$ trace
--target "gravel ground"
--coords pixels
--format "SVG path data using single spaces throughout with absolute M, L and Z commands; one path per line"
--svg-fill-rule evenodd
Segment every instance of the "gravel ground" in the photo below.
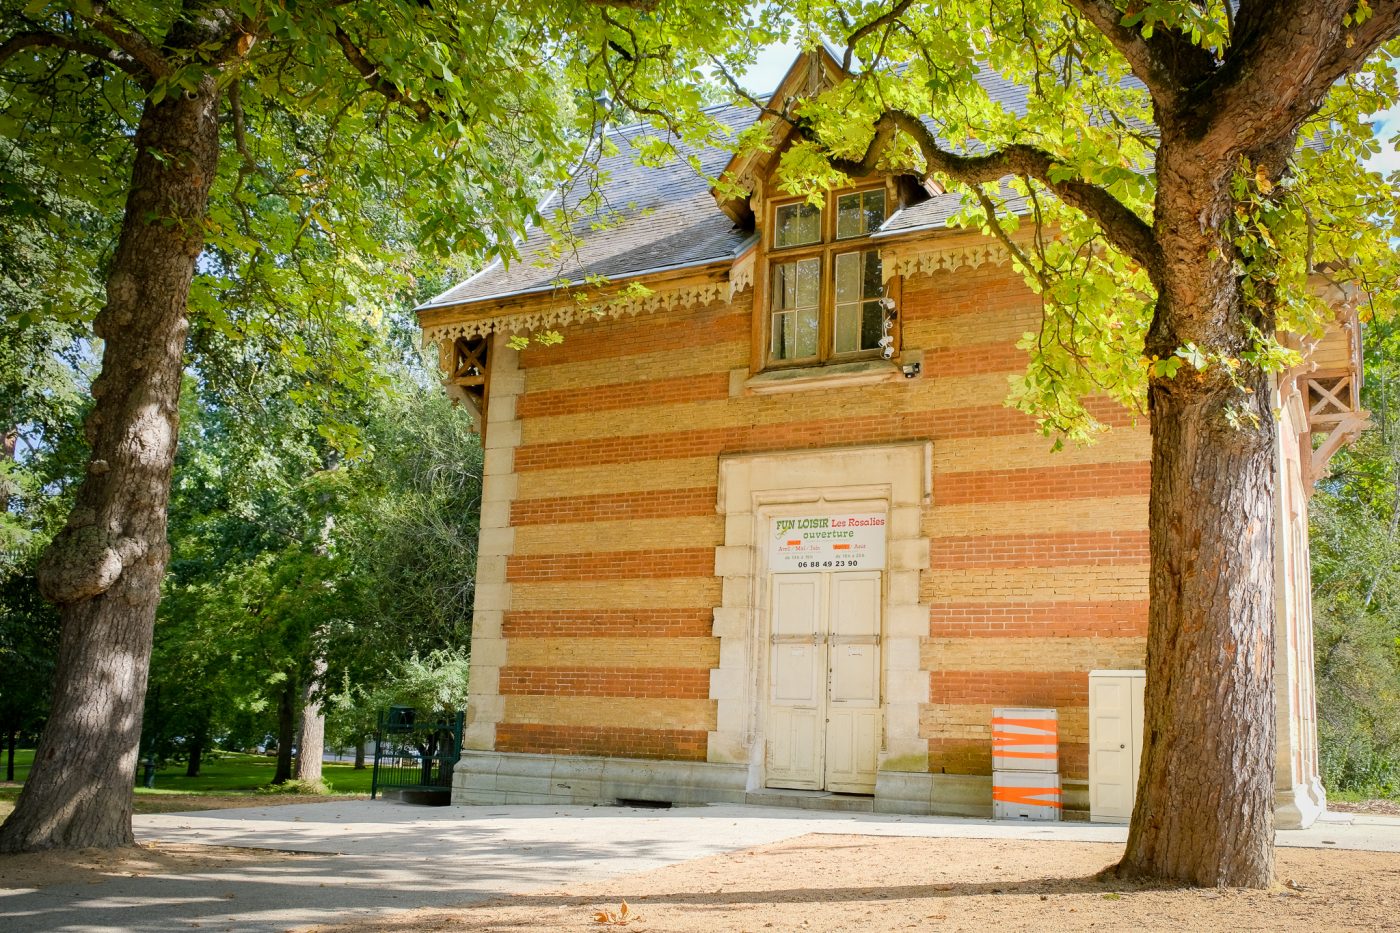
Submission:
M 809 835 L 613 879 L 500 899 L 463 909 L 414 911 L 345 927 L 312 927 L 319 933 L 345 930 L 402 933 L 424 930 L 483 931 L 575 931 L 623 928 L 638 931 L 875 931 L 935 928 L 941 930 L 1054 930 L 1171 928 L 1181 930 L 1345 930 L 1395 928 L 1400 911 L 1400 854 L 1279 848 L 1279 884 L 1271 891 L 1201 890 L 1140 886 L 1096 879 L 1096 874 L 1121 854 L 1121 845 L 1093 843 Z

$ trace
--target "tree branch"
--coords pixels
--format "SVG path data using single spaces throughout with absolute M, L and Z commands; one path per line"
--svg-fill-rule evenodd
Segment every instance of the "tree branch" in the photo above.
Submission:
M 881 157 L 900 131 L 912 137 L 924 158 L 926 173 L 941 173 L 969 186 L 998 181 L 1009 174 L 1034 177 L 1065 202 L 1087 214 L 1101 226 L 1107 239 L 1144 267 L 1155 282 L 1160 281 L 1162 258 L 1152 227 L 1105 190 L 1083 181 L 1056 179 L 1051 176 L 1056 163 L 1050 154 L 1029 145 L 1012 145 L 993 153 L 975 156 L 958 155 L 942 148 L 934 135 L 917 116 L 904 111 L 892 110 L 884 113 L 876 123 L 874 136 L 861 159 L 830 158 L 830 164 L 838 170 L 855 178 L 875 172 Z
M 1218 65 L 1213 55 L 1175 30 L 1162 27 L 1156 29 L 1151 38 L 1145 38 L 1140 31 L 1122 24 L 1125 12 L 1119 9 L 1114 0 L 1064 0 L 1094 26 L 1127 60 L 1135 76 L 1144 83 L 1161 104 L 1168 107 L 1174 106 L 1187 88 L 1208 77 Z
M 154 79 L 169 77 L 173 69 L 158 47 L 135 29 L 108 16 L 105 4 L 94 4 L 91 15 L 84 19 L 98 32 L 137 63 Z
M 149 81 L 152 75 L 136 61 L 124 53 L 97 43 L 43 31 L 34 30 L 15 33 L 0 43 L 0 65 L 19 52 L 29 48 L 53 48 L 87 56 L 116 66 L 139 80 Z
M 378 65 L 369 59 L 343 28 L 337 25 L 335 35 L 347 60 L 363 77 L 371 89 L 393 102 L 409 108 L 420 120 L 427 120 L 431 115 L 431 109 L 425 101 L 410 99 L 396 84 L 379 74 Z
M 843 71 L 849 72 L 854 53 L 855 46 L 861 39 L 882 27 L 893 23 L 913 4 L 914 0 L 899 0 L 891 10 L 857 28 L 849 35 L 842 61 L 842 67 Z
M 1247 152 L 1283 135 L 1291 136 L 1302 122 L 1316 112 L 1332 85 L 1400 31 L 1400 0 L 1373 0 L 1369 19 L 1348 28 L 1341 23 L 1345 16 L 1354 12 L 1355 0 L 1289 0 L 1283 3 L 1242 2 L 1236 16 L 1236 38 L 1220 70 L 1192 90 L 1181 114 L 1191 135 L 1213 142 L 1214 153 Z

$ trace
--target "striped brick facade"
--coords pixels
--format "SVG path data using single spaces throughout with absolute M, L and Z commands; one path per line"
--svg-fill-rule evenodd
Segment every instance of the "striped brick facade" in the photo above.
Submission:
M 465 751 L 454 775 L 455 803 L 741 800 L 766 787 L 770 684 L 773 603 L 765 534 L 774 516 L 883 513 L 887 532 L 877 611 L 871 586 L 860 619 L 878 619 L 878 715 L 862 713 L 863 736 L 879 731 L 874 808 L 901 812 L 991 815 L 991 723 L 993 707 L 1055 707 L 1067 807 L 1084 810 L 1089 769 L 1089 671 L 1143 668 L 1148 614 L 1148 502 L 1151 442 L 1146 418 L 1102 398 L 1086 404 L 1110 430 L 1094 444 L 1055 451 L 1031 418 L 1004 405 L 1012 381 L 1026 370 L 1020 341 L 1040 328 L 1042 308 L 997 240 L 950 228 L 962 199 L 909 178 L 884 178 L 886 217 L 878 230 L 841 234 L 838 192 L 823 212 L 825 232 L 782 253 L 790 268 L 821 252 L 822 352 L 834 350 L 837 280 L 828 267 L 842 251 L 879 251 L 884 329 L 896 328 L 893 363 L 839 356 L 826 366 L 764 369 L 770 258 L 784 191 L 774 175 L 783 129 L 755 109 L 716 108 L 720 125 L 768 124 L 774 146 L 739 150 L 700 145 L 668 165 L 641 164 L 631 147 L 642 128 L 616 128 L 599 158 L 609 222 L 591 225 L 583 215 L 597 210 L 567 186 L 549 202 L 578 237 L 562 257 L 545 224 L 520 241 L 521 262 L 493 264 L 417 309 L 426 340 L 439 344 L 449 394 L 484 412 L 484 474 Z M 1338 327 L 1303 347 L 1305 364 L 1277 378 L 1276 579 L 1279 827 L 1309 823 L 1326 803 L 1318 777 L 1307 550 L 1307 496 L 1334 451 L 1363 427 L 1356 297 L 1314 282 L 1338 311 Z M 771 100 L 786 103 L 846 78 L 840 63 L 821 49 L 799 55 Z M 533 340 L 521 351 L 512 338 L 558 329 L 563 342 Z M 1336 409 L 1319 419 L 1314 389 L 1326 389 Z M 489 357 L 484 387 L 478 369 L 447 364 Z
M 1087 676 L 1090 669 L 1142 667 L 1146 624 L 1148 432 L 1130 413 L 1104 406 L 1114 430 L 1097 445 L 1054 452 L 1029 418 L 1003 406 L 1009 379 L 1026 365 L 1014 342 L 1039 324 L 1040 303 L 1007 264 L 907 276 L 902 283 L 903 354 L 921 354 L 923 373 L 915 379 L 760 395 L 743 388 L 752 354 L 751 289 L 726 302 L 572 326 L 561 344 L 510 351 L 498 337 L 488 443 L 487 499 L 468 746 L 476 751 L 706 762 L 735 756 L 717 746 L 722 639 L 715 636 L 727 578 L 716 572 L 716 551 L 726 546 L 726 517 L 718 507 L 721 459 L 752 454 L 918 443 L 928 446 L 931 496 L 917 514 L 917 533 L 928 540 L 927 557 L 912 579 L 921 620 L 914 653 L 923 685 L 916 717 L 920 768 L 931 774 L 986 775 L 990 770 L 990 710 L 994 705 L 1059 707 L 1065 776 L 1083 781 L 1087 773 Z

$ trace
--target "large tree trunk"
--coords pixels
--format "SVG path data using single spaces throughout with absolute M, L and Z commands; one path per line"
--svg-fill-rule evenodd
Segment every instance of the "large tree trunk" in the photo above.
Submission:
M 1139 785 L 1122 874 L 1214 886 L 1264 887 L 1272 884 L 1275 733 L 1274 630 L 1274 420 L 1269 375 L 1241 364 L 1233 380 L 1219 362 L 1199 373 L 1187 364 L 1174 379 L 1152 378 L 1149 388 L 1152 433 L 1149 610 L 1144 742 Z M 1237 358 L 1250 347 L 1249 324 L 1270 336 L 1275 332 L 1267 300 L 1247 307 L 1234 267 L 1228 175 L 1199 178 L 1200 163 L 1185 146 L 1163 146 L 1159 156 L 1158 233 L 1166 258 L 1164 280 L 1147 350 L 1164 358 L 1186 343 Z
M 364 770 L 366 767 L 366 740 L 364 736 L 361 736 L 356 739 L 354 762 L 354 770 Z
M 296 708 L 299 689 L 294 679 L 289 678 L 285 683 L 279 695 L 278 718 L 278 746 L 275 773 L 271 783 L 275 785 L 283 784 L 290 780 L 292 773 L 292 749 L 296 736 Z
M 321 782 L 324 751 L 325 717 L 318 697 L 327 666 L 325 659 L 317 657 L 313 662 L 313 670 L 304 688 L 301 721 L 299 732 L 296 777 L 301 782 L 316 783 Z
M 95 320 L 94 331 L 104 342 L 102 373 L 92 386 L 95 404 L 86 427 L 92 455 L 66 527 L 55 539 L 38 567 L 41 590 L 60 607 L 61 634 L 52 709 L 38 747 L 33 768 L 11 816 L 0 829 L 0 851 L 131 845 L 131 804 L 156 607 L 167 558 L 166 513 L 176 441 L 188 294 L 203 241 L 203 225 L 219 152 L 216 83 L 210 76 L 189 92 L 176 91 L 144 109 L 134 137 L 136 156 L 120 237 L 108 274 L 106 304 Z

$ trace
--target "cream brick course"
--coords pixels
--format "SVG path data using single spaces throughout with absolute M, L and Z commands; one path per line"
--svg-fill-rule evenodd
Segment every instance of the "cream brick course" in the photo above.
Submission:
M 1138 428 L 1113 428 L 1100 437 L 1097 442 L 1087 445 L 1068 443 L 1058 452 L 1052 450 L 1053 441 L 1036 434 L 985 437 L 971 439 L 957 438 L 940 441 L 934 448 L 933 464 L 935 473 L 958 472 L 981 469 L 1030 469 L 1084 464 L 1146 461 L 1150 459 L 1151 437 L 1145 422 Z
M 630 382 L 725 372 L 738 365 L 748 366 L 748 342 L 726 342 L 707 346 L 702 353 L 690 347 L 627 356 L 616 360 L 587 360 L 531 367 L 524 370 L 526 391 L 530 393 L 563 389 L 582 389 L 615 384 L 623 381 Z
M 929 638 L 924 641 L 921 651 L 922 669 L 930 671 L 1087 671 L 1093 669 L 1139 669 L 1145 659 L 1146 639 L 1138 637 L 984 637 L 980 638 Z
M 719 640 L 711 637 L 632 638 L 628 637 L 566 638 L 536 638 L 516 637 L 509 640 L 503 663 L 513 666 L 540 667 L 562 666 L 571 667 L 583 666 L 599 669 L 630 669 L 663 667 L 690 668 L 715 668 L 720 658 Z
M 710 730 L 715 728 L 715 709 L 713 700 L 687 700 L 651 698 L 511 696 L 506 698 L 503 723 L 665 729 Z
M 720 604 L 720 580 L 711 576 L 702 578 L 660 579 L 598 582 L 514 583 L 509 608 L 520 610 L 555 609 L 627 609 L 670 606 L 685 607 L 715 606 Z
M 576 495 L 597 495 L 658 490 L 679 490 L 714 486 L 717 481 L 717 463 L 714 457 L 650 461 L 630 464 L 622 468 L 614 464 L 596 466 L 529 471 L 519 476 L 517 492 L 520 499 L 554 498 Z
M 921 718 L 925 737 L 929 739 L 973 739 L 990 741 L 994 704 L 929 704 L 923 708 Z M 1083 743 L 1088 741 L 1088 708 L 1075 706 L 1058 708 L 1058 734 L 1061 742 Z
M 1040 325 L 1040 309 L 1031 295 L 1026 305 L 1009 308 L 984 309 L 958 315 L 942 316 L 932 319 L 915 317 L 905 323 L 903 334 L 903 346 L 927 349 L 954 346 L 966 348 L 976 344 L 1019 341 L 1025 332 L 1038 330 Z
M 599 551 L 604 552 L 718 546 L 722 540 L 722 523 L 718 516 L 687 517 L 519 526 L 515 528 L 515 555 L 525 555 Z
M 998 601 L 1011 600 L 1045 600 L 1071 598 L 1107 600 L 1139 600 L 1147 598 L 1148 566 L 1139 565 L 996 569 L 992 570 L 955 570 L 925 573 L 921 596 L 923 601 L 954 600 Z
M 932 538 L 948 536 L 1042 534 L 1073 532 L 1140 531 L 1147 528 L 1148 495 L 1026 502 L 997 502 L 934 506 L 929 512 L 923 531 Z

